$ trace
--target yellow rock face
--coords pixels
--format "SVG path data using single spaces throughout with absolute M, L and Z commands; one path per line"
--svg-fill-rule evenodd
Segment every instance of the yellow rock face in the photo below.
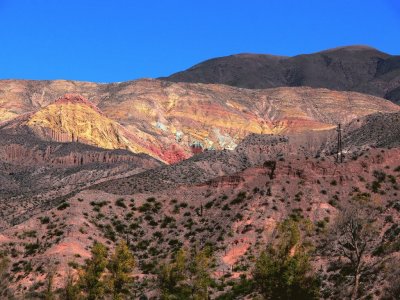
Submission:
M 124 141 L 124 137 L 119 135 L 119 129 L 117 124 L 109 119 L 88 108 L 84 105 L 73 103 L 68 103 L 60 105 L 52 104 L 34 114 L 28 122 L 27 125 L 33 128 L 38 127 L 47 128 L 58 133 L 64 133 L 68 135 L 71 141 L 83 141 L 89 144 L 96 145 L 101 147 L 110 149 L 126 147 L 126 141 Z
M 83 97 L 76 95 L 66 95 L 52 104 L 51 104 L 35 113 L 27 120 L 26 124 L 42 138 L 60 142 L 80 142 L 96 146 L 107 149 L 127 149 L 136 153 L 144 153 L 155 156 L 151 151 L 141 145 L 134 142 L 128 135 L 126 131 L 121 125 L 105 116 Z
M 0 108 L 0 122 L 8 120 L 13 118 L 17 116 L 18 115 L 4 108 Z

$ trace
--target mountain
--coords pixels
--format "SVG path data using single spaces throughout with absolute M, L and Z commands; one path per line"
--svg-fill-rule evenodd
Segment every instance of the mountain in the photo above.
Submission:
M 109 261 L 121 256 L 111 254 L 123 240 L 135 258 L 135 268 L 126 276 L 122 271 L 120 279 L 134 279 L 133 284 L 125 285 L 126 298 L 160 299 L 160 272 L 174 284 L 176 264 L 170 264 L 179 249 L 186 249 L 188 261 L 197 273 L 181 281 L 190 295 L 196 283 L 204 284 L 208 299 L 255 299 L 261 297 L 253 271 L 261 253 L 279 241 L 286 252 L 282 263 L 299 262 L 302 269 L 318 278 L 320 295 L 324 299 L 348 299 L 356 275 L 351 255 L 344 256 L 340 250 L 353 251 L 358 249 L 341 240 L 348 235 L 339 232 L 350 227 L 350 238 L 356 238 L 364 250 L 359 261 L 363 264 L 358 299 L 396 299 L 398 291 L 400 212 L 399 184 L 400 176 L 400 106 L 386 99 L 363 93 L 335 90 L 334 85 L 343 80 L 324 69 L 320 82 L 331 77 L 332 89 L 303 86 L 288 86 L 259 89 L 236 87 L 223 84 L 188 83 L 149 79 L 107 84 L 60 80 L 50 81 L 0 80 L 0 299 L 52 299 L 77 298 L 68 294 L 82 289 L 81 297 L 85 298 L 85 267 L 96 241 L 105 244 Z M 106 300 L 113 281 L 111 276 L 124 264 L 113 262 L 99 278 L 106 288 Z M 355 58 L 354 70 L 343 67 L 347 74 L 360 78 L 365 75 L 364 55 Z M 343 161 L 337 162 L 337 123 L 342 123 Z M 259 56 L 260 60 L 279 68 L 287 58 Z M 340 226 L 347 216 L 353 217 L 362 213 L 363 219 L 354 227 Z M 327 51 L 327 56 L 337 52 L 377 52 L 372 49 L 354 47 Z M 380 66 L 390 75 L 396 64 L 380 52 L 381 59 L 390 61 Z M 183 299 L 191 297 L 175 296 L 175 287 L 171 287 L 172 297 Z M 269 81 L 277 85 L 279 77 L 271 76 Z M 212 281 L 204 280 L 203 274 L 209 274 Z M 254 82 L 258 79 L 249 75 L 245 78 Z M 281 263 L 275 257 L 271 264 Z
M 400 105 L 400 56 L 390 55 L 366 46 L 351 46 L 337 48 L 311 54 L 307 54 L 290 57 L 255 54 L 241 54 L 212 59 L 198 64 L 186 70 L 161 79 L 174 82 L 182 82 L 224 84 L 238 87 L 254 89 L 261 89 L 288 86 L 305 86 L 343 91 L 354 91 L 382 97 L 390 100 Z
M 92 84 L 77 82 L 48 82 L 16 81 L 0 82 L 3 93 L 2 100 L 0 107 L 3 111 L 0 129 L 9 133 L 19 134 L 27 132 L 47 141 L 66 142 L 79 142 L 108 149 L 127 149 L 135 153 L 145 153 L 163 162 L 170 163 L 180 161 L 206 149 L 210 150 L 233 149 L 249 134 L 295 134 L 310 131 L 328 130 L 335 127 L 338 122 L 346 123 L 353 119 L 377 112 L 399 112 L 400 107 L 386 100 L 377 97 L 351 92 L 342 92 L 304 87 L 289 87 L 261 90 L 244 89 L 220 85 L 177 83 L 146 79 L 118 84 Z M 62 95 L 66 88 L 70 92 L 84 92 L 85 97 L 75 94 Z M 59 96 L 58 100 L 49 98 Z

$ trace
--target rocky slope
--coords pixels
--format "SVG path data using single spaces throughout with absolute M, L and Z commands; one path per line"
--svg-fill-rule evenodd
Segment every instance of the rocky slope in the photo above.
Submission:
M 400 146 L 400 113 L 375 113 L 364 117 L 355 119 L 348 123 L 342 127 L 342 145 L 343 155 L 351 157 L 352 155 L 357 156 L 359 153 L 371 148 L 396 148 Z M 316 135 L 314 138 L 313 144 L 321 144 L 320 148 L 315 150 L 317 154 L 331 155 L 337 153 L 337 140 L 338 136 L 336 128 L 321 133 L 318 137 Z M 298 140 L 304 140 L 304 137 L 298 136 L 293 137 Z
M 265 134 L 285 134 L 306 132 L 312 130 L 324 130 L 332 128 L 339 122 L 348 122 L 353 119 L 377 112 L 392 112 L 399 111 L 400 107 L 382 99 L 357 93 L 332 91 L 324 89 L 300 88 L 282 88 L 263 90 L 249 90 L 217 85 L 170 83 L 158 80 L 139 80 L 139 81 L 105 85 L 95 85 L 77 82 L 27 82 L 23 81 L 1 82 L 3 97 L 12 100 L 2 102 L 3 116 L 3 129 L 28 128 L 30 132 L 46 140 L 61 141 L 77 141 L 111 149 L 128 149 L 134 152 L 142 152 L 168 163 L 180 161 L 206 149 L 232 149 L 250 133 Z M 77 95 L 67 95 L 52 103 L 49 97 L 61 92 L 60 87 L 77 91 L 86 90 L 85 94 L 89 100 Z M 43 98 L 37 99 L 38 90 L 42 89 Z M 7 120 L 12 115 L 18 116 Z
M 95 146 L 107 149 L 127 149 L 135 153 L 146 153 L 155 156 L 155 154 L 142 146 L 140 138 L 133 139 L 128 132 L 118 123 L 108 118 L 94 105 L 83 97 L 73 94 L 66 94 L 51 104 L 34 113 L 29 113 L 3 123 L 0 128 L 4 131 L 17 135 L 28 132 L 44 140 L 60 142 L 78 142 Z
M 157 288 L 157 282 L 152 280 L 156 267 L 155 262 L 162 261 L 183 245 L 203 245 L 207 242 L 214 246 L 217 266 L 214 276 L 218 280 L 226 277 L 232 280 L 250 272 L 254 257 L 271 239 L 278 223 L 288 217 L 309 220 L 312 240 L 317 245 L 342 208 L 352 201 L 366 201 L 366 205 L 376 205 L 380 212 L 378 221 L 384 238 L 394 226 L 399 226 L 400 216 L 394 205 L 398 200 L 398 188 L 400 157 L 399 148 L 367 150 L 355 159 L 346 159 L 343 164 L 337 165 L 333 157 L 313 157 L 291 151 L 289 139 L 283 137 L 249 136 L 235 151 L 206 153 L 172 166 L 167 166 L 132 177 L 104 182 L 64 199 L 60 206 L 51 208 L 32 218 L 0 232 L 0 246 L 13 254 L 13 270 L 8 284 L 19 296 L 26 286 L 26 294 L 40 290 L 49 267 L 56 269 L 55 286 L 63 286 L 66 271 L 90 256 L 90 246 L 94 238 L 112 247 L 115 241 L 128 238 L 138 263 L 135 273 L 138 283 L 147 278 L 143 290 L 151 295 Z M 330 257 L 321 255 L 313 258 L 326 281 L 325 298 L 337 299 L 339 295 L 329 287 L 333 276 L 331 265 L 335 263 Z M 380 284 L 372 287 L 365 282 L 364 289 L 382 292 L 387 285 L 387 279 L 380 277 Z M 377 191 L 371 189 L 377 177 L 376 172 L 386 173 Z M 388 263 L 395 263 L 395 253 L 387 252 Z M 32 252 L 29 245 L 36 243 L 40 245 Z M 31 271 L 25 271 L 28 260 Z M 193 176 L 193 180 L 184 177 Z
M 1 214 L 0 228 L 8 227 L 12 224 L 17 223 L 57 204 L 66 196 L 77 192 L 82 189 L 102 181 L 138 173 L 163 165 L 159 161 L 145 154 L 135 154 L 126 150 L 108 150 L 79 143 L 69 143 L 45 142 L 33 136 L 25 135 L 16 135 L 0 133 L 0 200 Z
M 352 149 L 364 147 L 400 147 L 400 113 L 377 113 L 358 119 L 351 121 L 344 129 L 343 147 L 348 151 Z
M 332 49 L 316 53 L 289 57 L 255 54 L 241 54 L 207 60 L 192 67 L 185 71 L 179 72 L 163 79 L 174 82 L 192 82 L 223 84 L 245 88 L 258 89 L 271 88 L 285 86 L 306 86 L 345 91 L 356 91 L 389 99 L 394 102 L 400 104 L 400 56 L 395 56 L 384 53 L 372 48 L 363 46 L 352 46 Z

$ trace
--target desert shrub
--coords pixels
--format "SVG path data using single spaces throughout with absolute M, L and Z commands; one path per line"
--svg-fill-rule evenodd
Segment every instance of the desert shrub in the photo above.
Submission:
M 231 203 L 233 205 L 239 204 L 243 202 L 246 197 L 246 192 L 239 192 L 235 199 L 232 200 Z
M 57 208 L 59 210 L 63 210 L 69 207 L 71 205 L 69 203 L 65 202 L 61 203 Z
M 120 221 L 119 220 L 115 220 L 113 224 L 115 229 L 118 233 L 125 233 L 126 227 L 126 225 Z
M 33 238 L 35 238 L 37 235 L 37 231 L 33 230 L 28 230 L 30 231 L 25 231 L 21 234 L 20 238 L 22 238 L 22 239 L 26 237 Z
M 40 217 L 40 219 L 39 217 L 41 224 L 48 224 L 50 222 L 50 218 L 46 216 L 44 217 Z
M 222 210 L 226 210 L 224 211 L 229 210 L 230 210 L 230 208 L 228 204 L 225 204 L 222 208 Z
M 120 198 L 116 200 L 115 205 L 123 208 L 127 208 L 126 204 L 125 203 L 123 198 Z
M 91 206 L 100 207 L 100 208 L 108 204 L 108 201 L 104 201 L 106 200 L 102 201 L 91 201 L 90 204 Z
M 62 236 L 64 233 L 62 230 L 56 229 L 55 228 L 54 235 L 57 236 Z
M 209 209 L 213 206 L 214 202 L 214 200 L 207 202 L 204 207 L 207 209 Z
M 176 221 L 173 217 L 167 216 L 165 216 L 162 221 L 160 226 L 162 227 L 160 228 L 165 228 L 169 225 L 176 222 Z
M 144 203 L 139 207 L 139 211 L 143 213 L 145 213 L 151 211 L 152 205 L 150 203 L 146 202 Z
M 377 180 L 379 182 L 384 182 L 386 178 L 386 174 L 382 171 L 375 170 L 373 171 L 373 175 Z
M 375 193 L 378 193 L 381 187 L 381 185 L 379 181 L 373 181 L 371 186 L 371 190 Z
M 395 184 L 396 182 L 396 177 L 392 175 L 388 175 L 388 180 L 389 178 L 390 183 Z
M 141 242 L 140 240 L 136 246 L 137 249 L 141 251 L 145 251 L 148 247 L 150 245 L 150 241 L 146 240 L 141 240 Z
M 234 221 L 241 221 L 243 219 L 243 215 L 239 213 L 237 213 L 234 218 Z
M 104 234 L 105 238 L 109 239 L 110 240 L 115 242 L 116 240 L 116 234 L 111 225 L 110 224 L 106 224 L 108 225 L 105 225 L 104 230 Z
M 303 193 L 304 192 L 300 191 L 299 192 L 295 194 L 295 200 L 299 202 L 299 200 L 300 202 L 303 195 Z
M 24 245 L 25 249 L 25 254 L 27 255 L 31 255 L 35 254 L 38 249 L 39 249 L 40 245 L 37 243 L 28 243 Z
M 331 206 L 336 207 L 337 207 L 338 204 L 336 200 L 334 199 L 330 199 L 328 202 Z
M 365 192 L 363 193 L 358 193 L 352 197 L 352 200 L 358 202 L 369 202 L 371 199 L 371 194 Z

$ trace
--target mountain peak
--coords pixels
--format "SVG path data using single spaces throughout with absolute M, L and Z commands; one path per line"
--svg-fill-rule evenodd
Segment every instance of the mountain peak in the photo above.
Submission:
M 57 99 L 54 103 L 55 104 L 61 105 L 66 104 L 80 104 L 88 106 L 93 109 L 97 111 L 98 113 L 102 113 L 98 107 L 96 105 L 86 98 L 79 94 L 69 93 L 68 93 L 63 96 Z
M 358 51 L 373 51 L 383 53 L 383 52 L 373 47 L 366 45 L 351 45 L 347 46 L 342 46 L 320 51 L 320 53 L 325 53 L 334 52 L 342 50 L 351 52 Z

